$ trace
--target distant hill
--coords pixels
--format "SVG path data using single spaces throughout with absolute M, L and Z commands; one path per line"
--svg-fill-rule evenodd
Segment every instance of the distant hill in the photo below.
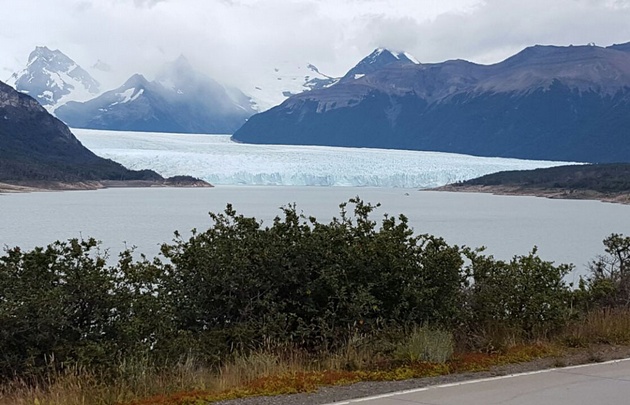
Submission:
M 461 60 L 430 64 L 402 63 L 389 63 L 374 70 L 350 75 L 329 87 L 296 95 L 274 108 L 250 118 L 232 137 L 237 141 L 251 143 L 323 145 L 404 149 L 447 152 L 485 156 L 601 163 L 630 162 L 630 44 L 620 44 L 606 48 L 595 46 L 532 46 L 496 65 L 481 65 Z
M 498 194 L 517 194 L 546 196 L 560 198 L 574 198 L 597 199 L 621 202 L 630 202 L 630 164 L 595 164 L 593 165 L 572 165 L 532 170 L 499 172 L 466 181 L 445 186 L 439 189 L 450 191 L 471 191 L 490 192 Z
M 0 81 L 0 182 L 18 184 L 44 184 L 48 182 L 61 182 L 65 183 L 108 180 L 113 181 L 145 181 L 162 184 L 165 180 L 158 174 L 150 170 L 132 171 L 113 161 L 98 157 L 82 145 L 62 122 L 50 114 L 33 98 L 17 91 Z M 177 178 L 175 184 L 195 179 Z
M 456 184 L 454 186 L 480 185 L 489 186 L 516 186 L 524 188 L 550 188 L 581 190 L 591 190 L 601 192 L 625 192 L 630 193 L 630 164 L 596 164 L 594 165 L 571 165 L 540 169 L 520 171 L 505 171 L 487 175 Z
M 98 97 L 85 102 L 70 102 L 55 110 L 55 115 L 71 127 L 82 128 L 130 131 L 219 134 L 232 133 L 256 112 L 251 105 L 251 100 L 237 89 L 226 87 L 195 70 L 183 56 L 166 66 L 154 81 L 149 81 L 143 76 L 139 74 L 134 75 L 118 88 L 104 93 Z

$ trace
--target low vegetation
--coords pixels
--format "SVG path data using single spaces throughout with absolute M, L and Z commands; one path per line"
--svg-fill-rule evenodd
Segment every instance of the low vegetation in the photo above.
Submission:
M 237 213 L 229 204 L 223 213 L 211 213 L 212 226 L 185 238 L 176 232 L 174 242 L 163 245 L 158 259 L 135 258 L 132 251 L 122 252 L 114 265 L 95 239 L 62 241 L 28 251 L 8 247 L 0 263 L 0 404 L 170 404 L 203 403 L 221 399 L 311 391 L 322 385 L 347 384 L 363 380 L 393 380 L 487 369 L 491 366 L 557 354 L 564 347 L 587 347 L 594 343 L 630 344 L 630 238 L 615 234 L 605 239 L 605 253 L 593 262 L 590 275 L 574 287 L 563 281 L 572 266 L 540 260 L 535 250 L 505 262 L 484 254 L 483 250 L 449 245 L 441 238 L 412 232 L 404 215 L 372 220 L 375 207 L 356 198 L 340 206 L 340 216 L 325 224 L 299 213 L 295 206 L 287 206 L 269 226 Z
M 453 187 L 482 186 L 496 186 L 519 187 L 523 189 L 534 189 L 591 191 L 605 194 L 630 193 L 630 164 L 624 163 L 613 164 L 570 165 L 531 170 L 499 172 L 452 185 Z

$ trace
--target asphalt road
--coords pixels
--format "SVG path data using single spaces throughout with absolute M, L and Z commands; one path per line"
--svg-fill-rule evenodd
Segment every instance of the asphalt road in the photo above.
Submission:
M 354 404 L 369 405 L 399 405 L 412 404 L 435 405 L 566 405 L 630 405 L 630 359 L 609 362 L 554 369 L 444 385 L 430 387 L 335 403 L 334 405 Z

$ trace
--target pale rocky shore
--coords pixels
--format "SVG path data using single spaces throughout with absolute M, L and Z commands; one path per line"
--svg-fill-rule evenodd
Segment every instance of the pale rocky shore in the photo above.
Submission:
M 135 188 L 158 187 L 206 188 L 215 187 L 204 181 L 197 179 L 181 179 L 176 177 L 163 180 L 130 180 L 120 181 L 112 180 L 73 182 L 32 181 L 26 182 L 6 183 L 0 182 L 0 193 L 21 193 L 36 192 L 55 191 L 94 190 L 108 188 Z
M 590 200 L 623 204 L 630 204 L 630 193 L 604 193 L 591 190 L 559 189 L 542 188 L 515 186 L 509 186 L 499 185 L 495 186 L 483 185 L 469 185 L 451 184 L 440 187 L 429 189 L 431 191 L 465 192 L 476 193 L 489 193 L 497 195 L 528 196 L 543 197 L 553 199 L 567 199 Z

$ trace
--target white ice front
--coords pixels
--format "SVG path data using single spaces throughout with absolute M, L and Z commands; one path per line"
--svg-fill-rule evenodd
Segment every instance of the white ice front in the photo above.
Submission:
M 152 169 L 166 177 L 177 175 L 191 175 L 217 185 L 282 185 L 313 186 L 359 186 L 382 187 L 427 188 L 470 179 L 494 172 L 509 170 L 523 170 L 561 165 L 566 163 L 558 162 L 478 157 L 445 153 L 395 150 L 309 146 L 263 145 L 233 143 L 228 135 L 197 135 L 106 131 L 73 129 L 74 133 L 84 145 L 100 156 L 114 160 L 131 169 Z

